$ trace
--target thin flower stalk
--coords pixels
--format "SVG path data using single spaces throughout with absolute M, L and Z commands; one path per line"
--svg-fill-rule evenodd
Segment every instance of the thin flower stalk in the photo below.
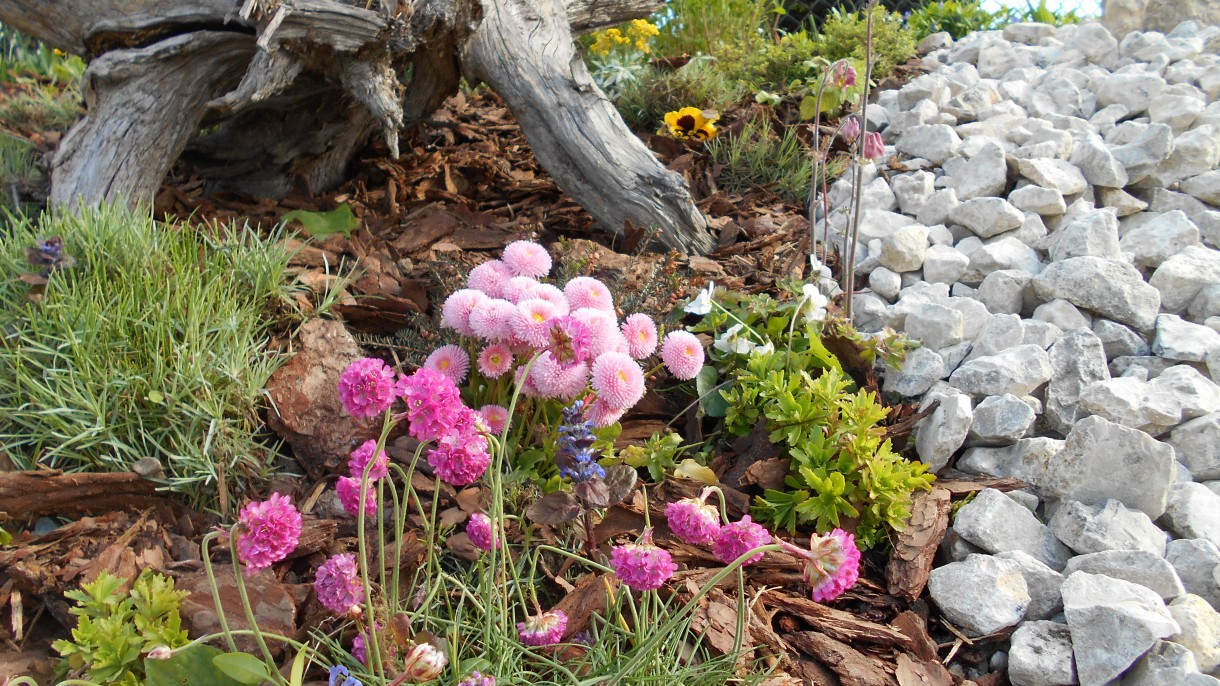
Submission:
M 842 287 L 844 292 L 843 305 L 844 314 L 848 321 L 852 321 L 856 254 L 859 237 L 863 175 L 861 160 L 864 145 L 857 145 L 853 152 L 854 180 L 852 198 L 852 216 L 846 263 L 841 271 L 843 275 Z M 865 69 L 860 115 L 863 131 L 867 132 L 867 112 L 873 63 L 873 22 L 874 10 L 878 4 L 878 0 L 870 0 L 866 8 Z

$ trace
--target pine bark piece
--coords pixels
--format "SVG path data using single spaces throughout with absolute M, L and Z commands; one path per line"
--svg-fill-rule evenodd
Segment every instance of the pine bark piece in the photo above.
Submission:
M 58 470 L 0 472 L 0 513 L 13 518 L 32 518 L 47 515 L 64 515 L 73 516 L 90 513 L 103 513 L 115 510 L 134 510 L 155 507 L 172 507 L 175 502 L 157 494 L 155 483 L 130 472 L 114 473 L 64 473 Z
M 924 592 L 933 564 L 933 559 L 948 528 L 951 503 L 949 490 L 941 488 L 934 488 L 930 491 L 917 491 L 912 498 L 911 513 L 906 529 L 897 533 L 893 551 L 886 569 L 888 588 L 890 594 L 913 602 Z
M 910 638 L 896 629 L 862 619 L 843 611 L 834 609 L 802 596 L 795 596 L 776 590 L 770 590 L 762 594 L 763 602 L 797 616 L 821 632 L 837 640 L 853 644 L 860 642 L 906 650 L 912 649 L 912 642 Z
M 856 650 L 847 644 L 815 631 L 791 633 L 787 637 L 788 641 L 800 650 L 831 669 L 837 674 L 843 686 L 898 686 L 896 679 L 879 666 L 877 661 Z

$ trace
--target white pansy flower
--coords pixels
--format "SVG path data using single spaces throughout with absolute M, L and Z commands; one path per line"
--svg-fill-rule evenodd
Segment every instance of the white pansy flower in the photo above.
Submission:
M 706 288 L 700 292 L 697 296 L 688 303 L 683 308 L 686 313 L 698 315 L 706 315 L 710 313 L 712 309 L 713 296 L 715 287 L 714 282 L 709 281 Z
M 745 355 L 752 351 L 755 347 L 742 332 L 743 326 L 739 323 L 731 327 L 722 335 L 714 341 L 713 347 L 718 350 L 725 353 L 732 353 L 740 355 Z
M 824 320 L 827 315 L 826 307 L 829 303 L 829 299 L 824 295 L 820 291 L 815 284 L 806 284 L 802 287 L 803 303 L 801 307 L 801 313 L 807 322 L 820 321 Z

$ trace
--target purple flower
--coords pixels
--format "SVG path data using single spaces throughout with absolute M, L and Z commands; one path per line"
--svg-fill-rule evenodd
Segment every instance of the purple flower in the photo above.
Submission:
M 611 549 L 610 565 L 619 579 L 630 588 L 639 591 L 654 590 L 659 588 L 672 577 L 677 568 L 669 552 L 652 544 L 652 530 L 646 528 L 638 543 L 616 546 Z
M 706 503 L 706 499 L 714 491 L 705 488 L 699 498 L 686 498 L 670 503 L 666 507 L 666 515 L 669 528 L 684 542 L 691 545 L 708 545 L 713 543 L 721 528 L 721 522 L 716 508 Z
M 374 417 L 389 408 L 395 397 L 395 382 L 393 370 L 381 360 L 376 358 L 362 358 L 353 362 L 341 373 L 337 388 L 339 399 L 346 412 L 355 417 Z
M 835 66 L 833 70 L 833 76 L 834 84 L 840 89 L 855 86 L 857 81 L 857 72 L 850 64 L 844 61 L 840 61 Z
M 351 453 L 348 465 L 351 477 L 357 480 L 363 479 L 365 470 L 370 461 L 374 462 L 369 470 L 368 477 L 370 481 L 376 481 L 387 476 L 389 459 L 385 452 L 377 450 L 378 441 L 370 439 Z
M 347 668 L 337 664 L 329 669 L 329 675 L 328 686 L 362 686 L 361 682 L 351 675 Z
M 766 528 L 752 521 L 750 515 L 745 515 L 740 521 L 724 525 L 717 534 L 712 546 L 712 550 L 717 559 L 726 564 L 730 564 L 742 555 L 755 548 L 769 544 L 773 538 Z M 763 558 L 764 553 L 759 552 L 746 559 L 741 566 L 746 566 L 754 563 Z
M 521 642 L 530 646 L 542 646 L 558 643 L 562 638 L 568 623 L 568 616 L 561 610 L 553 610 L 534 616 L 529 616 L 526 621 L 516 624 Z
M 466 532 L 472 543 L 477 547 L 485 551 L 489 551 L 496 547 L 500 547 L 500 542 L 495 537 L 491 519 L 485 514 L 481 512 L 476 512 L 470 515 L 466 528 Z
M 483 675 L 477 671 L 473 671 L 470 676 L 459 682 L 457 686 L 496 686 L 496 681 L 494 677 L 489 675 Z
M 859 119 L 854 115 L 847 118 L 842 124 L 840 129 L 840 133 L 844 140 L 850 143 L 855 141 L 860 134 L 861 130 Z
M 302 517 L 287 496 L 275 493 L 266 501 L 248 503 L 241 512 L 238 519 L 240 533 L 237 544 L 238 558 L 245 567 L 245 574 L 249 576 L 287 557 L 296 548 L 302 529 Z
M 331 558 L 318 568 L 315 578 L 314 588 L 322 605 L 337 615 L 343 616 L 359 609 L 363 598 L 363 587 L 359 578 L 355 556 L 349 552 Z

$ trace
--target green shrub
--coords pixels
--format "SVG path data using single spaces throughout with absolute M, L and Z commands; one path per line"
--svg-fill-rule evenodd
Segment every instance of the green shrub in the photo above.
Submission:
M 679 69 L 671 71 L 648 68 L 623 87 L 616 104 L 625 121 L 633 128 L 655 132 L 662 124 L 665 113 L 689 106 L 705 109 L 722 110 L 745 97 L 746 92 L 740 85 L 727 78 L 711 65 L 708 58 L 694 60 Z
M 1026 8 L 1010 8 L 1005 16 L 999 23 L 1003 25 L 1019 22 L 1033 22 L 1049 24 L 1057 26 L 1079 23 L 1080 18 L 1074 10 L 1051 10 L 1048 6 L 1046 0 L 1040 0 L 1038 5 L 1034 5 L 1032 0 L 1026 0 Z
M 669 0 L 665 8 L 658 14 L 656 23 L 661 30 L 654 43 L 657 54 L 670 56 L 708 54 L 717 54 L 724 46 L 752 44 L 763 40 L 763 30 L 773 13 L 773 3 L 768 0 Z
M 717 180 L 721 187 L 730 192 L 746 193 L 760 186 L 769 186 L 778 196 L 802 205 L 808 198 L 813 171 L 813 165 L 809 150 L 796 134 L 795 127 L 785 127 L 783 135 L 775 135 L 765 118 L 757 117 L 745 125 L 737 136 L 714 138 L 706 143 L 713 162 L 723 166 Z M 830 179 L 843 172 L 844 164 L 836 159 L 827 164 Z
M 805 31 L 783 35 L 778 40 L 724 46 L 717 55 L 716 70 L 742 83 L 743 90 L 750 92 L 761 90 L 776 91 L 786 90 L 793 81 L 799 80 L 809 75 L 810 70 L 806 63 L 817 56 L 817 46 Z
M 0 132 L 0 184 L 6 187 L 10 184 L 30 181 L 38 178 L 39 174 L 34 155 L 32 144 L 22 139 Z M 9 193 L 0 193 L 0 205 L 9 201 Z
M 896 65 L 904 63 L 914 54 L 917 41 L 913 32 L 903 24 L 901 15 L 889 12 L 879 5 L 873 11 L 872 45 L 874 61 L 872 79 L 877 82 L 889 75 Z M 862 12 L 848 12 L 836 8 L 827 19 L 822 29 L 813 39 L 820 55 L 829 62 L 849 58 L 862 63 L 865 58 L 867 20 Z
M 10 276 L 38 270 L 26 262 L 25 250 L 40 237 L 60 236 L 78 265 L 51 273 L 39 303 L 30 301 L 30 286 L 14 277 L 0 281 L 0 440 L 21 470 L 40 464 L 70 470 L 128 470 L 139 459 L 153 456 L 163 463 L 170 488 L 207 502 L 220 488 L 239 492 L 269 472 L 270 452 L 257 438 L 264 385 L 280 359 L 266 350 L 268 300 L 282 295 L 287 252 L 250 231 L 230 229 L 226 240 L 185 225 L 158 225 L 149 215 L 111 207 L 43 220 L 40 228 L 26 218 L 11 219 L 0 253 L 0 271 Z
M 912 13 L 907 19 L 907 24 L 914 33 L 917 40 L 921 40 L 932 33 L 947 32 L 957 41 L 972 32 L 994 28 L 996 17 L 982 8 L 977 0 L 939 0 L 927 4 Z

